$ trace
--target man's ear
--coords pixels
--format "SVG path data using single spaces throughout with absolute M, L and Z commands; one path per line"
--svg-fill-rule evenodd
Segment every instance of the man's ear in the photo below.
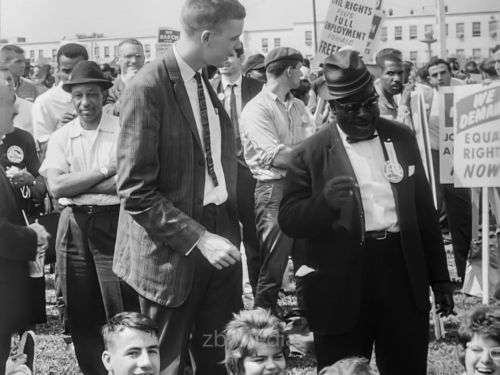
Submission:
M 102 361 L 107 371 L 110 372 L 112 371 L 111 360 L 111 355 L 108 351 L 104 351 L 102 354 Z
M 212 33 L 208 30 L 204 30 L 201 34 L 200 36 L 201 42 L 202 45 L 205 46 L 208 44 L 211 34 Z

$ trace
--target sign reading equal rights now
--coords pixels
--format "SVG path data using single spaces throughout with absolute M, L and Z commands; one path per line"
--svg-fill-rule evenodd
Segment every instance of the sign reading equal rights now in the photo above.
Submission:
M 327 57 L 335 53 L 341 48 L 346 47 L 359 51 L 361 56 L 368 57 L 372 52 L 372 44 L 381 25 L 383 17 L 382 6 L 382 0 L 331 0 L 326 19 L 325 25 L 322 31 L 315 60 L 322 62 Z
M 454 109 L 455 107 L 454 128 L 455 135 L 454 142 L 454 172 L 455 186 L 462 187 L 500 187 L 500 84 L 485 86 L 463 86 L 455 88 Z

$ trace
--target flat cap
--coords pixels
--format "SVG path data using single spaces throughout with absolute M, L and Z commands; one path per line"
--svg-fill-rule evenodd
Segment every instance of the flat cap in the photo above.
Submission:
M 302 55 L 298 50 L 288 47 L 277 47 L 270 51 L 267 55 L 265 59 L 264 64 L 266 68 L 271 63 L 283 60 L 296 60 L 302 62 L 304 59 Z
M 373 84 L 373 78 L 360 57 L 359 52 L 351 49 L 343 49 L 325 59 L 323 70 L 330 97 L 330 99 L 339 99 L 353 95 L 360 91 L 370 84 Z
M 261 54 L 253 54 L 255 55 L 250 55 L 246 60 L 242 67 L 243 73 L 245 74 L 250 71 L 264 68 L 264 56 Z

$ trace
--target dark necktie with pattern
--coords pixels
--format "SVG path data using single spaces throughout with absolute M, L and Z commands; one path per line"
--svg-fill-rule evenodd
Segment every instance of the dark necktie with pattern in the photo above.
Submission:
M 206 164 L 207 164 L 208 172 L 215 186 L 218 186 L 218 180 L 215 171 L 211 150 L 210 133 L 208 116 L 207 112 L 207 108 L 202 81 L 200 73 L 196 72 L 194 77 L 197 83 L 197 88 L 200 111 L 201 115 L 202 127 L 202 133 L 205 152 Z
M 230 100 L 230 117 L 234 128 L 236 143 L 236 147 L 237 155 L 239 158 L 242 154 L 242 148 L 240 135 L 238 117 L 236 101 L 235 88 L 237 85 L 233 83 L 229 85 L 231 89 Z

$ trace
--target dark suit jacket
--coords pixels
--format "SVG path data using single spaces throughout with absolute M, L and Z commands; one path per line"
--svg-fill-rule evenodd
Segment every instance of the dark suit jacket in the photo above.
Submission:
M 242 76 L 242 85 L 241 89 L 242 93 L 242 103 L 241 108 L 243 109 L 249 101 L 259 93 L 262 89 L 263 83 L 259 81 L 249 77 Z M 222 86 L 221 77 L 219 76 L 212 81 L 212 86 L 217 93 L 223 92 Z
M 303 142 L 294 153 L 292 162 L 287 175 L 288 185 L 280 205 L 279 222 L 282 230 L 291 237 L 306 239 L 307 245 L 305 264 L 318 271 L 303 277 L 304 293 L 307 305 L 309 323 L 312 330 L 333 334 L 347 332 L 353 327 L 359 315 L 361 302 L 363 245 L 364 241 L 364 216 L 359 188 L 345 206 L 339 210 L 332 210 L 322 194 L 325 183 L 332 178 L 345 175 L 356 178 L 336 126 L 330 125 Z M 408 127 L 380 118 L 377 127 L 381 141 L 391 138 L 399 161 L 404 171 L 403 181 L 396 184 L 391 184 L 395 200 L 405 261 L 416 306 L 423 312 L 429 311 L 429 284 L 449 280 L 445 253 L 430 189 L 422 164 L 415 138 Z
M 161 305 L 173 307 L 178 306 L 185 301 L 190 292 L 195 271 L 193 257 L 186 254 L 196 243 L 205 229 L 199 222 L 202 216 L 206 165 L 202 146 L 186 89 L 173 51 L 169 50 L 163 58 L 146 65 L 128 86 L 123 95 L 120 117 L 121 131 L 118 142 L 118 192 L 122 202 L 116 242 L 113 270 L 139 293 L 145 297 Z M 213 104 L 219 114 L 222 140 L 222 163 L 228 191 L 227 203 L 232 225 L 220 233 L 235 244 L 239 244 L 239 231 L 236 207 L 236 161 L 233 129 L 230 120 L 205 76 L 203 78 Z
M 28 261 L 35 259 L 37 246 L 37 237 L 34 231 L 26 227 L 20 211 L 16 204 L 16 199 L 10 183 L 5 174 L 3 167 L 0 166 L 0 301 L 2 301 L 2 308 L 0 308 L 0 333 L 12 333 L 16 330 L 24 327 L 29 323 L 28 318 L 29 299 L 31 295 L 28 268 Z

